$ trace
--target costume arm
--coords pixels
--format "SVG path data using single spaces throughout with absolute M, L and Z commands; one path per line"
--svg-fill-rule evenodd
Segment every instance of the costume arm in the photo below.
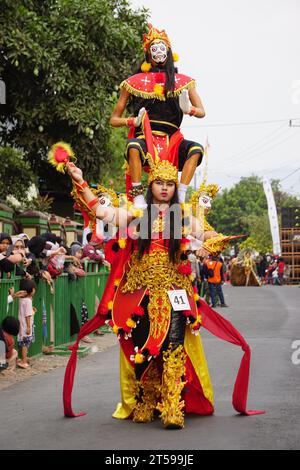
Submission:
M 72 163 L 68 163 L 66 167 L 69 174 L 75 183 L 77 190 L 79 190 L 84 201 L 88 204 L 95 200 L 95 203 L 90 206 L 91 211 L 95 213 L 96 217 L 112 225 L 126 227 L 130 221 L 132 221 L 134 217 L 130 212 L 123 209 L 112 207 L 102 207 L 98 201 L 98 199 L 86 183 L 83 178 L 82 171 Z
M 191 235 L 195 238 L 199 240 L 205 241 L 208 239 L 216 237 L 220 234 L 214 231 L 207 231 L 205 230 L 205 226 L 200 220 L 193 216 L 191 216 Z

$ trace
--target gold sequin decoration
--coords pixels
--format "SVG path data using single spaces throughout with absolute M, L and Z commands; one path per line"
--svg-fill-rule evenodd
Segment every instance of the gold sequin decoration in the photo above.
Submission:
M 155 250 L 149 254 L 145 254 L 140 261 L 135 253 L 131 259 L 131 264 L 126 281 L 122 289 L 122 293 L 131 293 L 142 288 L 149 289 L 149 300 L 148 309 L 150 324 L 150 334 L 155 338 L 159 338 L 166 329 L 170 320 L 171 310 L 171 306 L 167 292 L 177 286 L 187 291 L 189 295 L 193 294 L 192 286 L 189 277 L 178 272 L 178 264 L 174 264 L 170 262 L 168 252 L 161 250 Z

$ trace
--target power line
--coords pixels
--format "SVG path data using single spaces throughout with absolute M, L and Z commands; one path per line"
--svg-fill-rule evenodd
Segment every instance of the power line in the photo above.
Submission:
M 294 133 L 296 134 L 286 136 L 286 137 L 278 142 L 276 142 L 272 145 L 269 147 L 260 149 L 260 150 L 254 152 L 254 155 L 247 156 L 246 158 L 239 161 L 235 161 L 229 164 L 228 166 L 230 167 L 234 165 L 239 165 L 249 160 L 255 158 L 263 153 L 267 153 L 277 146 L 281 145 L 285 142 L 291 138 L 295 137 L 295 135 L 299 135 L 299 131 L 298 133 Z M 265 145 L 261 146 L 264 147 L 264 146 Z
M 270 133 L 265 136 L 257 141 L 256 143 L 247 148 L 246 148 L 240 152 L 238 152 L 229 157 L 230 158 L 225 160 L 227 161 L 230 160 L 238 156 L 245 154 L 254 152 L 258 150 L 256 147 L 260 147 L 260 144 L 263 142 L 262 146 L 269 142 L 270 138 L 272 137 L 282 129 L 285 127 L 286 123 L 282 124 Z M 286 130 L 288 129 L 287 127 Z
M 292 121 L 296 119 L 300 119 L 300 118 L 291 118 L 293 119 L 287 118 L 289 119 L 266 120 L 258 121 L 238 122 L 228 123 L 208 124 L 187 125 L 183 125 L 182 127 L 191 128 L 195 128 L 202 127 L 200 128 L 209 127 L 221 127 L 240 126 L 253 125 L 270 124 L 280 122 L 284 122 L 289 124 Z
M 279 181 L 281 182 L 285 180 L 300 170 L 300 167 L 298 167 L 298 168 L 288 175 Z

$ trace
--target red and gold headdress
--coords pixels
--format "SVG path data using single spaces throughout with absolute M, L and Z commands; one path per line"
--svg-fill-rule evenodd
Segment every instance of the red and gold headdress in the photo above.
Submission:
M 149 29 L 148 33 L 143 35 L 143 43 L 142 41 L 144 52 L 147 52 L 149 48 L 153 41 L 158 40 L 165 42 L 165 43 L 170 50 L 171 46 L 171 43 L 165 31 L 166 30 L 159 30 L 153 27 L 153 25 L 149 24 L 148 25 Z
M 178 171 L 176 167 L 170 162 L 166 160 L 162 160 L 158 159 L 155 163 L 151 156 L 147 153 L 147 158 L 150 169 L 148 179 L 149 186 L 153 181 L 157 180 L 168 181 L 173 181 L 178 187 Z

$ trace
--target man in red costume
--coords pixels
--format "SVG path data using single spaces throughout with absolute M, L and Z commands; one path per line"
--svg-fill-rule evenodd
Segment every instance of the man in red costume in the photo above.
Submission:
M 173 60 L 178 58 L 172 52 L 170 40 L 164 30 L 160 31 L 149 25 L 149 32 L 143 36 L 143 44 L 146 60 L 141 66 L 138 72 L 121 83 L 121 93 L 119 99 L 110 119 L 110 124 L 115 127 L 128 126 L 130 130 L 125 154 L 129 167 L 131 194 L 134 200 L 135 207 L 145 209 L 146 205 L 143 193 L 144 189 L 141 183 L 142 167 L 147 165 L 146 160 L 146 155 L 149 151 L 149 142 L 145 136 L 143 122 L 146 113 L 149 117 L 156 156 L 163 160 L 168 160 L 182 172 L 180 184 L 178 190 L 180 202 L 184 202 L 187 188 L 194 174 L 196 168 L 201 162 L 204 148 L 199 143 L 184 139 L 180 131 L 180 127 L 184 113 L 201 119 L 206 115 L 200 98 L 196 90 L 195 82 L 191 77 L 177 73 Z M 135 117 L 126 118 L 122 116 L 128 104 L 130 104 Z

